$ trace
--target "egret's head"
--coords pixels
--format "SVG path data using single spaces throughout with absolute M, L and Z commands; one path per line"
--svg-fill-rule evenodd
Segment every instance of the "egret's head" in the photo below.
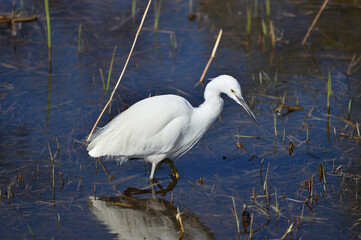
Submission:
M 250 108 L 249 107 L 246 103 L 242 96 L 241 89 L 240 85 L 236 79 L 230 76 L 226 75 L 222 75 L 217 78 L 222 78 L 222 92 L 226 94 L 244 108 L 249 115 L 255 120 L 257 124 L 259 124 Z

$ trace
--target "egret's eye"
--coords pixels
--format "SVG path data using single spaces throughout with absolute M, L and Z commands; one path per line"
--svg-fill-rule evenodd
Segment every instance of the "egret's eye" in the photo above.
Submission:
M 236 93 L 235 92 L 232 88 L 231 91 L 232 93 Z

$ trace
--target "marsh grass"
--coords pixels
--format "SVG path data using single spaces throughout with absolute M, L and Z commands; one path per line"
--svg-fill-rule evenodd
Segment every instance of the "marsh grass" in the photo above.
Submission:
M 131 10 L 132 8 L 131 13 L 132 11 L 131 15 L 134 23 L 134 19 L 136 10 L 136 1 L 138 0 L 132 0 L 132 6 Z
M 331 88 L 331 75 L 330 71 L 328 75 L 327 90 L 327 111 L 329 115 L 330 113 L 330 98 L 332 89 Z
M 27 224 L 27 227 L 31 235 L 34 240 L 36 239 L 34 234 L 30 226 Z
M 235 201 L 233 196 L 232 198 L 234 211 L 235 216 L 236 220 L 237 227 L 238 233 L 239 235 L 240 233 L 240 226 L 238 217 L 236 207 Z
M 268 166 L 266 172 L 265 180 L 264 181 L 263 186 L 263 190 L 266 196 L 267 194 L 268 196 L 268 189 L 267 185 L 268 187 L 267 181 L 268 179 L 268 175 L 270 163 L 269 161 Z
M 193 0 L 189 0 L 188 3 L 189 9 L 188 14 L 188 18 L 190 21 L 194 21 L 195 17 L 195 15 L 193 11 Z M 229 6 L 229 3 L 227 1 L 226 5 L 228 9 Z
M 51 53 L 51 35 L 50 20 L 49 7 L 48 0 L 44 0 L 44 4 L 46 16 L 47 30 L 47 36 L 48 52 L 49 64 L 51 65 L 52 58 Z
M 305 143 L 306 141 L 306 147 L 308 153 L 309 140 L 310 142 L 309 137 L 309 126 L 310 125 L 306 124 L 306 138 Z
M 61 226 L 61 220 L 59 212 L 57 216 L 58 227 L 60 228 Z
M 157 32 L 159 23 L 160 16 L 162 3 L 162 0 L 159 0 L 158 4 L 154 4 L 155 9 L 155 13 L 154 28 L 154 32 Z
M 293 224 L 293 221 L 287 230 L 284 234 L 281 239 L 284 240 L 287 236 L 292 230 L 294 222 Z
M 271 39 L 272 47 L 275 47 L 276 42 L 276 38 L 275 33 L 273 21 L 270 21 L 269 25 L 270 31 L 269 29 Z
M 54 192 L 55 190 L 55 165 L 53 165 L 52 168 L 52 178 L 51 176 L 52 182 L 51 180 L 52 184 L 52 188 Z
M 247 26 L 246 30 L 247 30 L 248 39 L 250 40 L 250 36 L 252 25 L 252 10 L 251 3 L 249 0 L 247 3 Z
M 355 199 L 357 202 L 358 198 L 358 193 L 357 188 L 358 182 L 358 178 L 355 178 L 355 186 L 356 184 L 355 191 Z
M 183 224 L 182 217 L 181 219 L 181 214 L 179 210 L 179 207 L 177 207 L 177 211 L 176 218 L 180 232 L 179 237 L 178 239 L 182 239 L 184 238 L 184 234 L 185 230 Z
M 265 4 L 266 12 L 267 16 L 270 16 L 270 11 L 271 13 L 270 6 L 270 0 L 265 0 Z
M 322 169 L 323 181 L 323 185 L 324 193 L 325 195 L 327 190 L 326 187 L 327 186 L 326 175 L 324 165 L 322 163 Z
M 176 37 L 175 32 L 171 32 L 173 33 L 169 33 L 170 39 L 170 46 L 175 50 L 179 49 L 178 48 Z
M 254 9 L 254 14 L 253 12 L 254 17 L 258 17 L 258 0 L 253 0 L 254 4 L 253 11 Z
M 51 163 L 55 162 L 54 161 L 54 158 L 52 154 L 51 147 L 50 149 L 50 145 L 48 142 L 48 150 L 50 155 Z
M 275 138 L 276 140 L 278 136 L 277 127 L 277 118 L 275 113 L 273 114 L 274 122 L 274 130 Z
M 324 2 L 316 15 L 312 23 L 308 29 L 308 30 L 304 38 L 303 39 L 301 44 L 304 45 L 305 45 L 309 36 L 311 32 L 315 26 L 318 20 L 326 6 L 329 0 L 324 0 Z
M 102 83 L 104 91 L 106 88 L 105 81 L 104 80 L 104 76 L 101 68 L 99 68 L 99 71 Z
M 253 227 L 254 215 L 252 212 L 251 216 L 250 227 L 249 235 L 249 239 L 252 239 L 253 237 Z
M 114 60 L 116 51 L 118 46 L 116 45 L 114 48 L 111 61 L 108 73 L 107 84 L 105 90 L 107 93 L 109 89 L 110 82 L 112 71 Z
M 274 86 L 276 87 L 278 81 L 278 77 L 280 62 L 280 60 L 278 60 L 276 67 L 274 79 Z
M 201 76 L 200 79 L 194 86 L 195 87 L 202 83 L 204 83 L 203 82 L 205 75 L 206 74 L 211 63 L 214 58 L 219 44 L 224 30 L 220 29 L 214 46 L 211 55 Z
M 346 73 L 346 75 L 347 77 L 353 74 L 358 71 L 361 67 L 361 63 L 360 65 L 361 60 L 361 56 L 358 56 L 358 58 L 356 53 L 353 55 L 347 70 Z
M 262 32 L 263 36 L 267 36 L 268 34 L 267 26 L 265 21 L 264 20 L 264 19 L 261 20 Z
M 277 190 L 275 187 L 275 198 L 276 204 L 275 202 L 276 214 L 278 218 L 279 212 L 279 208 L 278 199 Z
M 78 54 L 79 56 L 82 50 L 82 46 L 83 48 L 82 43 L 81 37 L 82 31 L 82 23 L 80 23 L 78 29 Z
M 349 102 L 348 106 L 347 119 L 350 120 L 351 118 L 351 111 L 352 99 L 350 99 Z

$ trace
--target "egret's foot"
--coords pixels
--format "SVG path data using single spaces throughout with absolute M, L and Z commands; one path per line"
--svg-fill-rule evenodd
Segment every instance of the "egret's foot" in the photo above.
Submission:
M 156 168 L 157 171 L 158 169 L 159 168 L 161 164 L 165 163 L 169 166 L 173 177 L 176 177 L 174 178 L 179 179 L 179 176 L 178 171 L 174 163 L 171 159 L 167 158 L 163 160 L 158 165 Z

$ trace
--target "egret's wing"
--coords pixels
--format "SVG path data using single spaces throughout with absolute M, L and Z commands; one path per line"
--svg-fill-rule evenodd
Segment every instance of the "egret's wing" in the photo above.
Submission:
M 115 118 L 104 127 L 97 131 L 91 141 L 87 149 L 92 157 L 106 156 L 104 155 L 113 156 L 143 157 L 156 154 L 168 153 L 176 146 L 180 143 L 183 134 L 189 125 L 193 108 L 184 98 L 173 95 L 162 95 L 145 99 L 135 104 Z

